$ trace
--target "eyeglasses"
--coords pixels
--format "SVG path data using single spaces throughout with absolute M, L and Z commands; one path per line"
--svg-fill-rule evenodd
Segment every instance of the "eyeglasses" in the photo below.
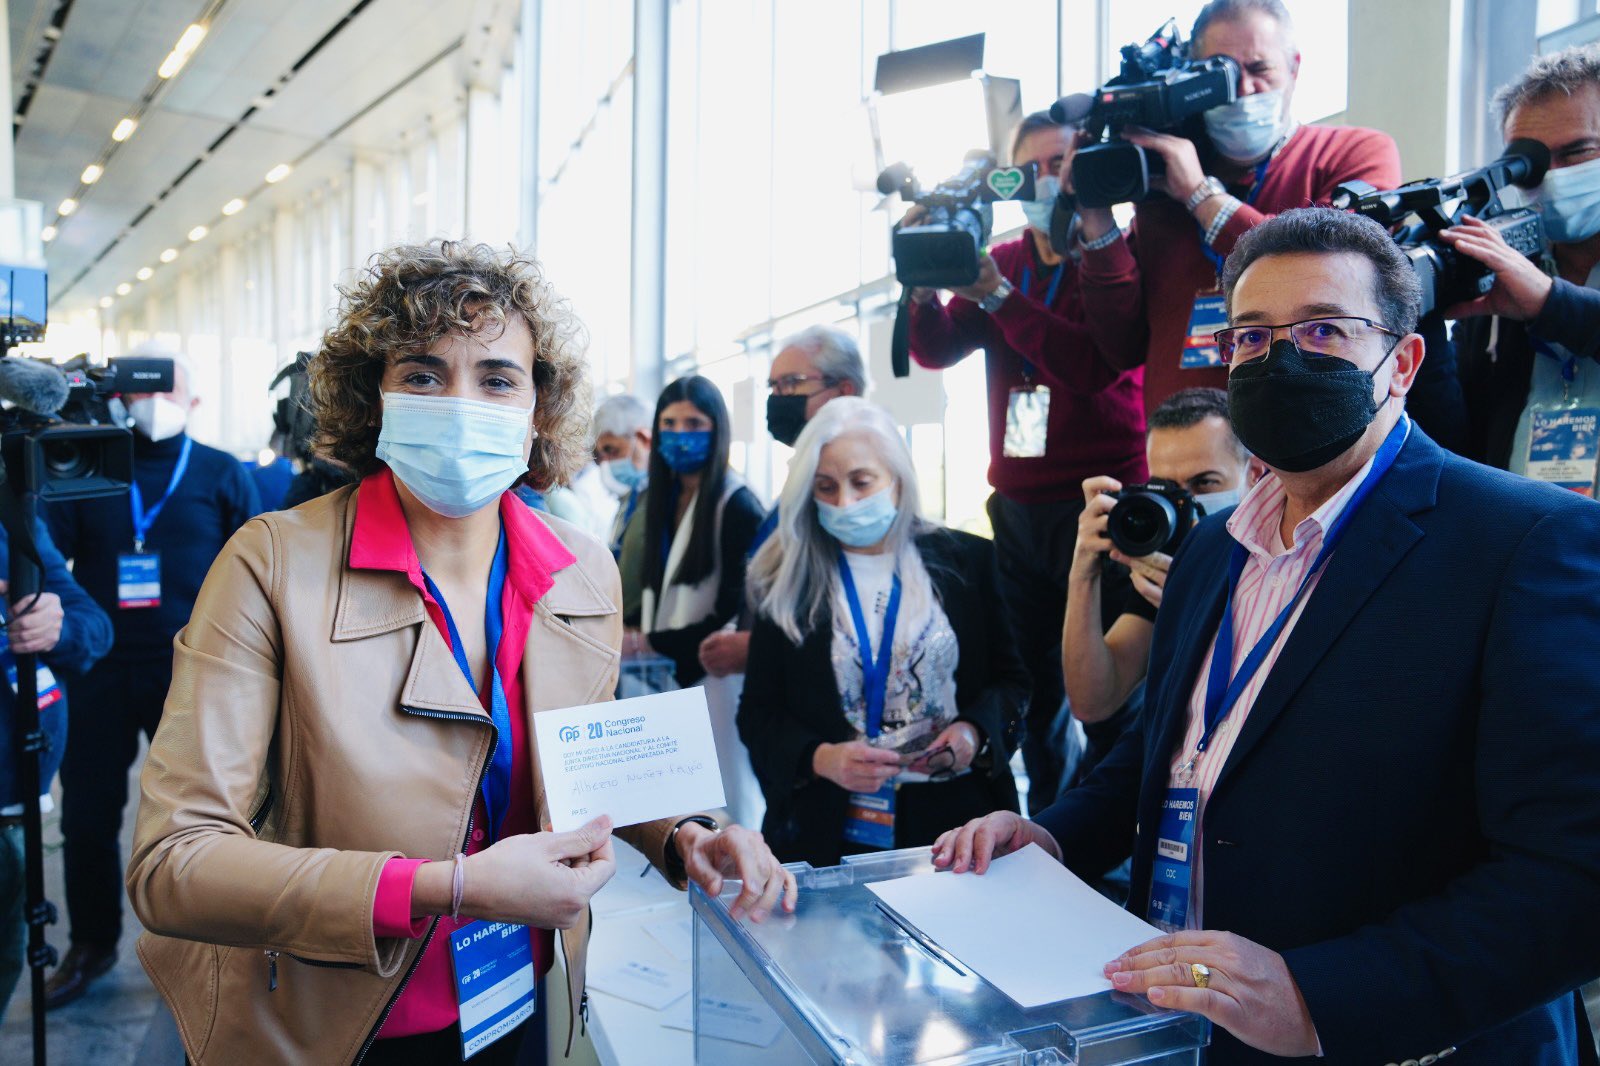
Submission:
M 927 756 L 928 777 L 931 782 L 942 782 L 954 779 L 956 775 L 955 766 L 955 751 L 947 745 Z
M 1287 329 L 1293 344 L 1307 355 L 1345 357 L 1358 351 L 1371 331 L 1401 340 L 1403 335 L 1369 319 L 1355 316 L 1336 316 L 1309 319 L 1289 324 L 1239 326 L 1216 331 L 1213 335 L 1223 363 L 1230 366 L 1252 361 L 1267 356 L 1275 332 Z
M 768 380 L 768 387 L 772 394 L 781 396 L 790 395 L 799 395 L 799 389 L 808 382 L 818 382 L 822 388 L 816 391 L 832 387 L 839 382 L 824 375 L 804 374 L 791 374 Z

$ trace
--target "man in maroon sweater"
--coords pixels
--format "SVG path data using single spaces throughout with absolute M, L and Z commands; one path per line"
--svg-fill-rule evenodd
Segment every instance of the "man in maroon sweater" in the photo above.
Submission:
M 1280 0 L 1213 0 L 1197 16 L 1190 39 L 1194 57 L 1231 56 L 1242 70 L 1237 102 L 1207 111 L 1204 119 L 1217 154 L 1203 167 L 1195 142 L 1172 134 L 1129 130 L 1126 138 L 1163 158 L 1166 177 L 1153 183 L 1164 194 L 1137 204 L 1128 242 L 1135 263 L 1133 293 L 1142 293 L 1142 302 L 1091 301 L 1088 306 L 1090 327 L 1107 332 L 1148 322 L 1147 344 L 1136 350 L 1116 349 L 1126 368 L 1144 365 L 1147 412 L 1181 389 L 1198 386 L 1226 388 L 1227 375 L 1210 343 L 1210 333 L 1225 326 L 1217 280 L 1221 264 L 1242 234 L 1283 210 L 1328 203 L 1338 184 L 1361 179 L 1381 189 L 1397 187 L 1401 178 L 1398 150 L 1390 136 L 1371 129 L 1294 124 L 1289 111 L 1302 57 L 1293 43 L 1290 18 Z M 1085 213 L 1080 238 L 1092 246 L 1100 239 L 1123 245 L 1109 219 Z
M 1109 473 L 1126 483 L 1144 479 L 1144 415 L 1141 397 L 1143 334 L 1138 279 L 1133 259 L 1122 242 L 1063 259 L 1050 248 L 1048 233 L 1055 183 L 1070 163 L 1079 132 L 1040 113 L 1026 117 L 1013 140 L 1013 163 L 1036 163 L 1041 187 L 1037 200 L 1024 205 L 1031 223 L 1023 238 L 994 247 L 983 259 L 979 280 L 942 305 L 932 289 L 913 292 L 910 351 L 920 365 L 936 369 L 951 366 L 981 347 L 986 355 L 992 495 L 988 505 L 1001 573 L 1001 589 L 1021 651 L 1034 682 L 1022 749 L 1029 778 L 1029 808 L 1038 809 L 1054 801 L 1065 761 L 1059 740 L 1050 736 L 1064 697 L 1056 635 L 1061 631 L 1078 514 L 1085 507 L 1080 485 L 1085 477 Z M 1084 309 L 1091 303 L 1113 309 L 1091 326 Z M 1106 580 L 1126 586 L 1126 574 L 1108 573 Z

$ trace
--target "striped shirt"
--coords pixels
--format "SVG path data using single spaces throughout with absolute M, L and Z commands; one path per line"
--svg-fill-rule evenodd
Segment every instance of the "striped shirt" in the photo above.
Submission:
M 1377 459 L 1375 455 L 1326 502 L 1294 528 L 1292 548 L 1284 547 L 1280 529 L 1288 494 L 1280 480 L 1270 472 L 1252 488 L 1226 523 L 1229 533 L 1249 552 L 1232 603 L 1233 631 L 1232 676 L 1292 598 L 1313 565 L 1326 536 Z M 1283 648 L 1320 581 L 1320 572 L 1303 596 L 1267 656 L 1226 717 L 1218 725 L 1205 751 L 1197 757 L 1193 786 L 1198 789 L 1195 842 L 1201 842 L 1205 806 L 1242 727 Z M 1209 644 L 1189 702 L 1189 724 L 1181 744 L 1171 753 L 1171 780 L 1194 753 L 1204 731 L 1207 682 L 1216 636 Z M 1203 847 L 1192 848 L 1193 863 L 1188 928 L 1202 928 Z

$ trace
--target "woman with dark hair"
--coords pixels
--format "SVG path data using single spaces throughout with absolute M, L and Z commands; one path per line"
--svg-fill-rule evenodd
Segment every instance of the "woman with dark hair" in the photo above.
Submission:
M 706 676 L 698 652 L 702 640 L 734 619 L 742 606 L 747 555 L 765 512 L 759 501 L 728 464 L 730 430 L 728 413 L 720 390 L 707 378 L 692 374 L 669 383 L 658 400 L 646 504 L 644 580 L 641 632 L 631 636 L 631 650 L 637 653 L 652 651 L 673 660 L 679 686 L 693 685 Z
M 339 319 L 309 367 L 319 452 L 362 480 L 294 509 L 257 517 L 234 536 L 208 574 L 187 627 L 176 637 L 173 683 L 141 778 L 143 797 L 126 887 L 147 932 L 138 954 L 174 1014 L 190 1062 L 404 1063 L 458 1061 L 467 1043 L 477 1063 L 516 1062 L 535 976 L 548 971 L 560 929 L 573 1018 L 581 1016 L 589 898 L 615 871 L 610 822 L 602 815 L 572 833 L 539 832 L 549 813 L 536 765 L 533 715 L 605 700 L 616 687 L 620 633 L 618 572 L 607 548 L 569 524 L 529 511 L 509 489 L 522 482 L 543 490 L 589 459 L 587 373 L 571 315 L 531 261 L 480 246 L 435 242 L 383 252 L 343 295 Z M 739 908 L 760 919 L 795 885 L 757 836 L 709 813 L 667 818 L 618 830 L 680 887 L 691 879 L 715 894 L 725 873 L 746 879 Z M 495 1014 L 465 1008 L 452 965 L 494 968 Z

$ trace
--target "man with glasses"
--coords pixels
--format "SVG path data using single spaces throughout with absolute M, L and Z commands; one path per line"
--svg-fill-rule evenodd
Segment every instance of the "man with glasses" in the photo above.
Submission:
M 1577 1063 L 1576 988 L 1600 972 L 1600 820 L 1593 815 L 1600 784 L 1600 669 L 1586 651 L 1600 642 L 1600 506 L 1576 495 L 1460 459 L 1443 450 L 1406 416 L 1405 403 L 1424 357 L 1416 276 L 1386 231 L 1372 221 L 1323 208 L 1288 211 L 1242 238 L 1224 270 L 1229 325 L 1214 338 L 1227 364 L 1231 420 L 1240 439 L 1269 469 L 1226 522 L 1200 524 L 1178 550 L 1154 633 L 1145 713 L 1086 783 L 1031 820 L 991 814 L 935 844 L 939 865 L 982 871 L 993 856 L 1035 842 L 1087 877 L 1133 853 L 1131 909 L 1171 932 L 1106 963 L 1113 989 L 1208 1017 L 1217 1027 L 1207 1059 L 1214 1066 L 1260 1062 L 1264 1056 L 1323 1056 L 1325 1062 Z
M 770 435 L 781 445 L 792 447 L 805 426 L 828 401 L 843 396 L 866 396 L 868 385 L 865 366 L 856 339 L 836 327 L 820 325 L 805 329 L 781 343 L 769 370 L 766 418 Z M 700 660 L 709 675 L 718 678 L 743 673 L 748 659 L 749 626 L 742 623 L 739 629 L 714 632 L 701 643 Z M 749 553 L 753 557 L 776 528 L 778 513 L 775 505 L 758 529 Z
M 1000 568 L 1001 592 L 1033 683 L 1022 747 L 1032 810 L 1048 805 L 1058 793 L 1066 761 L 1062 681 L 1058 643 L 1066 607 L 1072 547 L 1084 501 L 1080 486 L 1085 478 L 1104 473 L 1126 482 L 1144 480 L 1143 371 L 1135 368 L 1144 342 L 1137 271 L 1123 241 L 1112 238 L 1059 255 L 1049 241 L 1050 220 L 1059 185 L 1068 173 L 1082 131 L 1040 112 L 1024 117 L 1012 140 L 1012 163 L 1036 168 L 1038 199 L 1023 204 L 1029 226 L 1019 239 L 998 244 L 983 257 L 978 280 L 942 302 L 932 289 L 912 292 L 909 353 L 921 366 L 944 370 L 980 350 L 984 353 L 989 419 L 989 481 L 994 491 L 987 504 Z M 1108 568 L 1105 577 L 1118 601 L 1128 584 L 1125 573 Z M 1118 238 L 1109 211 L 1100 211 L 1105 229 Z M 1097 321 L 1087 311 L 1092 304 L 1106 308 Z M 920 208 L 912 208 L 904 224 L 916 221 Z

